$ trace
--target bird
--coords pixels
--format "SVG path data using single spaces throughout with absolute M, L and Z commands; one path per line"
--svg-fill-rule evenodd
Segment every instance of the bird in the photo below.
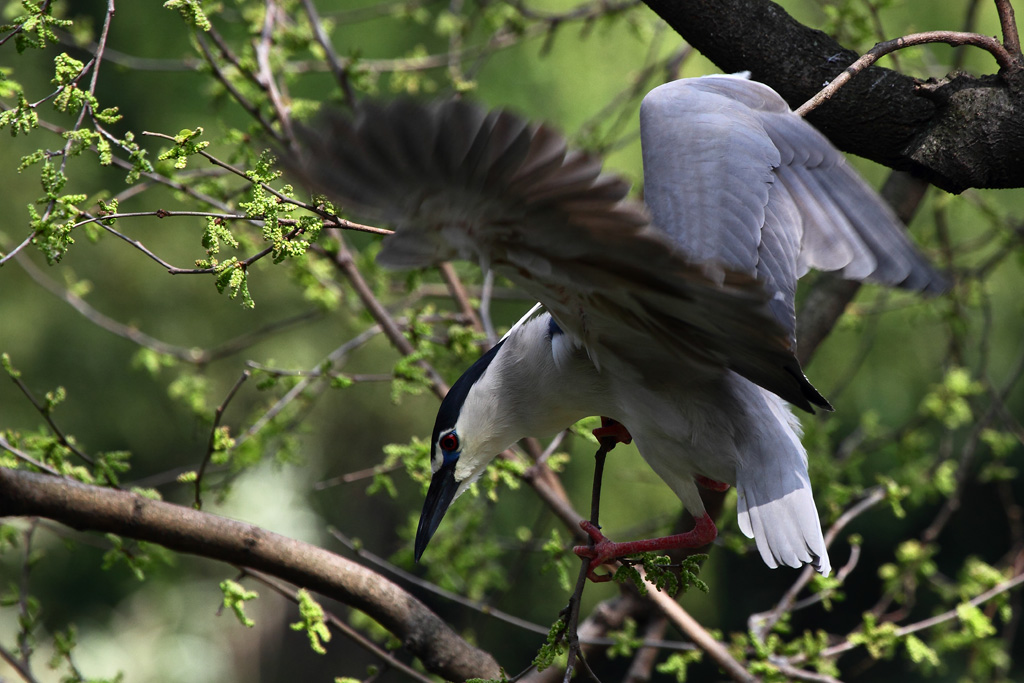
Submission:
M 452 502 L 480 476 L 493 458 L 523 437 L 551 435 L 590 415 L 611 419 L 602 436 L 634 441 L 641 455 L 697 521 L 691 532 L 652 541 L 613 543 L 588 521 L 580 522 L 594 542 L 578 549 L 592 580 L 608 579 L 594 571 L 607 561 L 638 549 L 704 546 L 718 534 L 697 487 L 736 487 L 738 524 L 769 567 L 810 565 L 827 576 L 830 562 L 811 488 L 799 421 L 791 409 L 833 409 L 809 381 L 796 358 L 796 280 L 811 268 L 930 294 L 943 292 L 948 282 L 911 243 L 900 220 L 833 145 L 768 86 L 736 74 L 680 79 L 656 87 L 645 96 L 639 110 L 644 200 L 631 199 L 629 182 L 603 170 L 598 156 L 570 148 L 563 134 L 505 110 L 490 111 L 466 100 L 362 102 L 350 113 L 324 111 L 316 124 L 297 129 L 303 153 L 289 164 L 302 180 L 346 209 L 393 225 L 376 258 L 384 267 L 423 268 L 461 257 L 509 279 L 539 302 L 455 381 L 438 409 L 430 444 L 432 474 L 414 542 L 417 562 Z

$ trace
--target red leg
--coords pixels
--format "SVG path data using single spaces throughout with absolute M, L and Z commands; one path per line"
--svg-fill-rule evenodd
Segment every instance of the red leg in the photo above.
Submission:
M 696 520 L 695 528 L 687 532 L 666 537 L 619 543 L 613 542 L 606 538 L 595 525 L 585 520 L 580 522 L 580 527 L 591 537 L 592 545 L 574 547 L 574 551 L 578 556 L 591 559 L 588 569 L 588 578 L 595 582 L 603 582 L 611 580 L 611 574 L 596 574 L 595 570 L 601 565 L 611 560 L 631 554 L 685 548 L 698 548 L 710 543 L 717 537 L 717 529 L 709 514 L 705 513 Z
M 625 426 L 618 422 L 610 418 L 602 417 L 602 427 L 595 429 L 592 433 L 600 442 L 609 437 L 614 443 L 620 443 L 627 444 L 631 443 L 632 438 Z
M 711 479 L 702 475 L 696 475 L 694 478 L 697 484 L 708 490 L 719 492 L 727 491 L 730 487 L 729 484 Z

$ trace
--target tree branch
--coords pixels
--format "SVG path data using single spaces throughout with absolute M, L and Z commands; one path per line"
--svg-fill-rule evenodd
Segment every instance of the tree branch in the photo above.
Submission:
M 948 191 L 959 192 L 970 187 L 1002 188 L 1024 186 L 1024 166 L 1018 161 L 1024 153 L 1024 129 L 1018 124 L 1024 110 L 1024 63 L 1007 44 L 1013 60 L 995 76 L 958 75 L 937 83 L 923 84 L 912 78 L 884 68 L 869 67 L 808 119 L 842 149 L 897 169 L 911 172 Z M 794 108 L 809 99 L 859 57 L 822 32 L 802 25 L 771 0 L 644 0 L 647 4 L 687 41 L 726 72 L 750 70 L 753 78 L 774 87 Z
M 430 671 L 450 680 L 464 680 L 471 677 L 498 678 L 500 670 L 492 656 L 466 642 L 421 602 L 379 574 L 325 550 L 248 524 L 168 503 L 150 500 L 132 493 L 88 485 L 37 473 L 0 468 L 0 516 L 41 516 L 77 529 L 108 532 L 161 545 L 169 549 L 252 568 L 317 592 L 361 610 L 392 632 Z
M 922 33 L 913 34 L 890 40 L 877 43 L 874 47 L 855 61 L 812 98 L 795 110 L 798 115 L 805 116 L 828 100 L 852 78 L 884 56 L 907 47 L 932 43 L 944 43 L 953 46 L 971 45 L 989 51 L 994 57 L 1001 68 L 1013 68 L 1014 58 L 996 38 L 975 33 L 952 31 L 931 31 Z

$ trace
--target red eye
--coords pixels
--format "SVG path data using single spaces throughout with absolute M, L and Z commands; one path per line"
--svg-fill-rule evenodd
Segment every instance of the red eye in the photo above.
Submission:
M 459 440 L 455 433 L 448 433 L 440 438 L 439 444 L 443 450 L 449 452 L 454 452 L 459 450 Z

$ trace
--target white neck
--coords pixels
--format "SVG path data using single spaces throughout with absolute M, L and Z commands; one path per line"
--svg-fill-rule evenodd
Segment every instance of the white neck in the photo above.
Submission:
M 528 436 L 548 436 L 566 428 L 581 418 L 610 412 L 610 394 L 606 382 L 582 349 L 562 354 L 557 365 L 553 353 L 546 315 L 528 321 L 509 335 L 489 368 L 471 390 L 463 409 L 466 418 L 476 425 L 488 424 L 486 432 L 487 446 L 481 445 L 481 451 L 499 452 L 521 438 Z M 569 339 L 563 335 L 557 335 L 556 344 Z

